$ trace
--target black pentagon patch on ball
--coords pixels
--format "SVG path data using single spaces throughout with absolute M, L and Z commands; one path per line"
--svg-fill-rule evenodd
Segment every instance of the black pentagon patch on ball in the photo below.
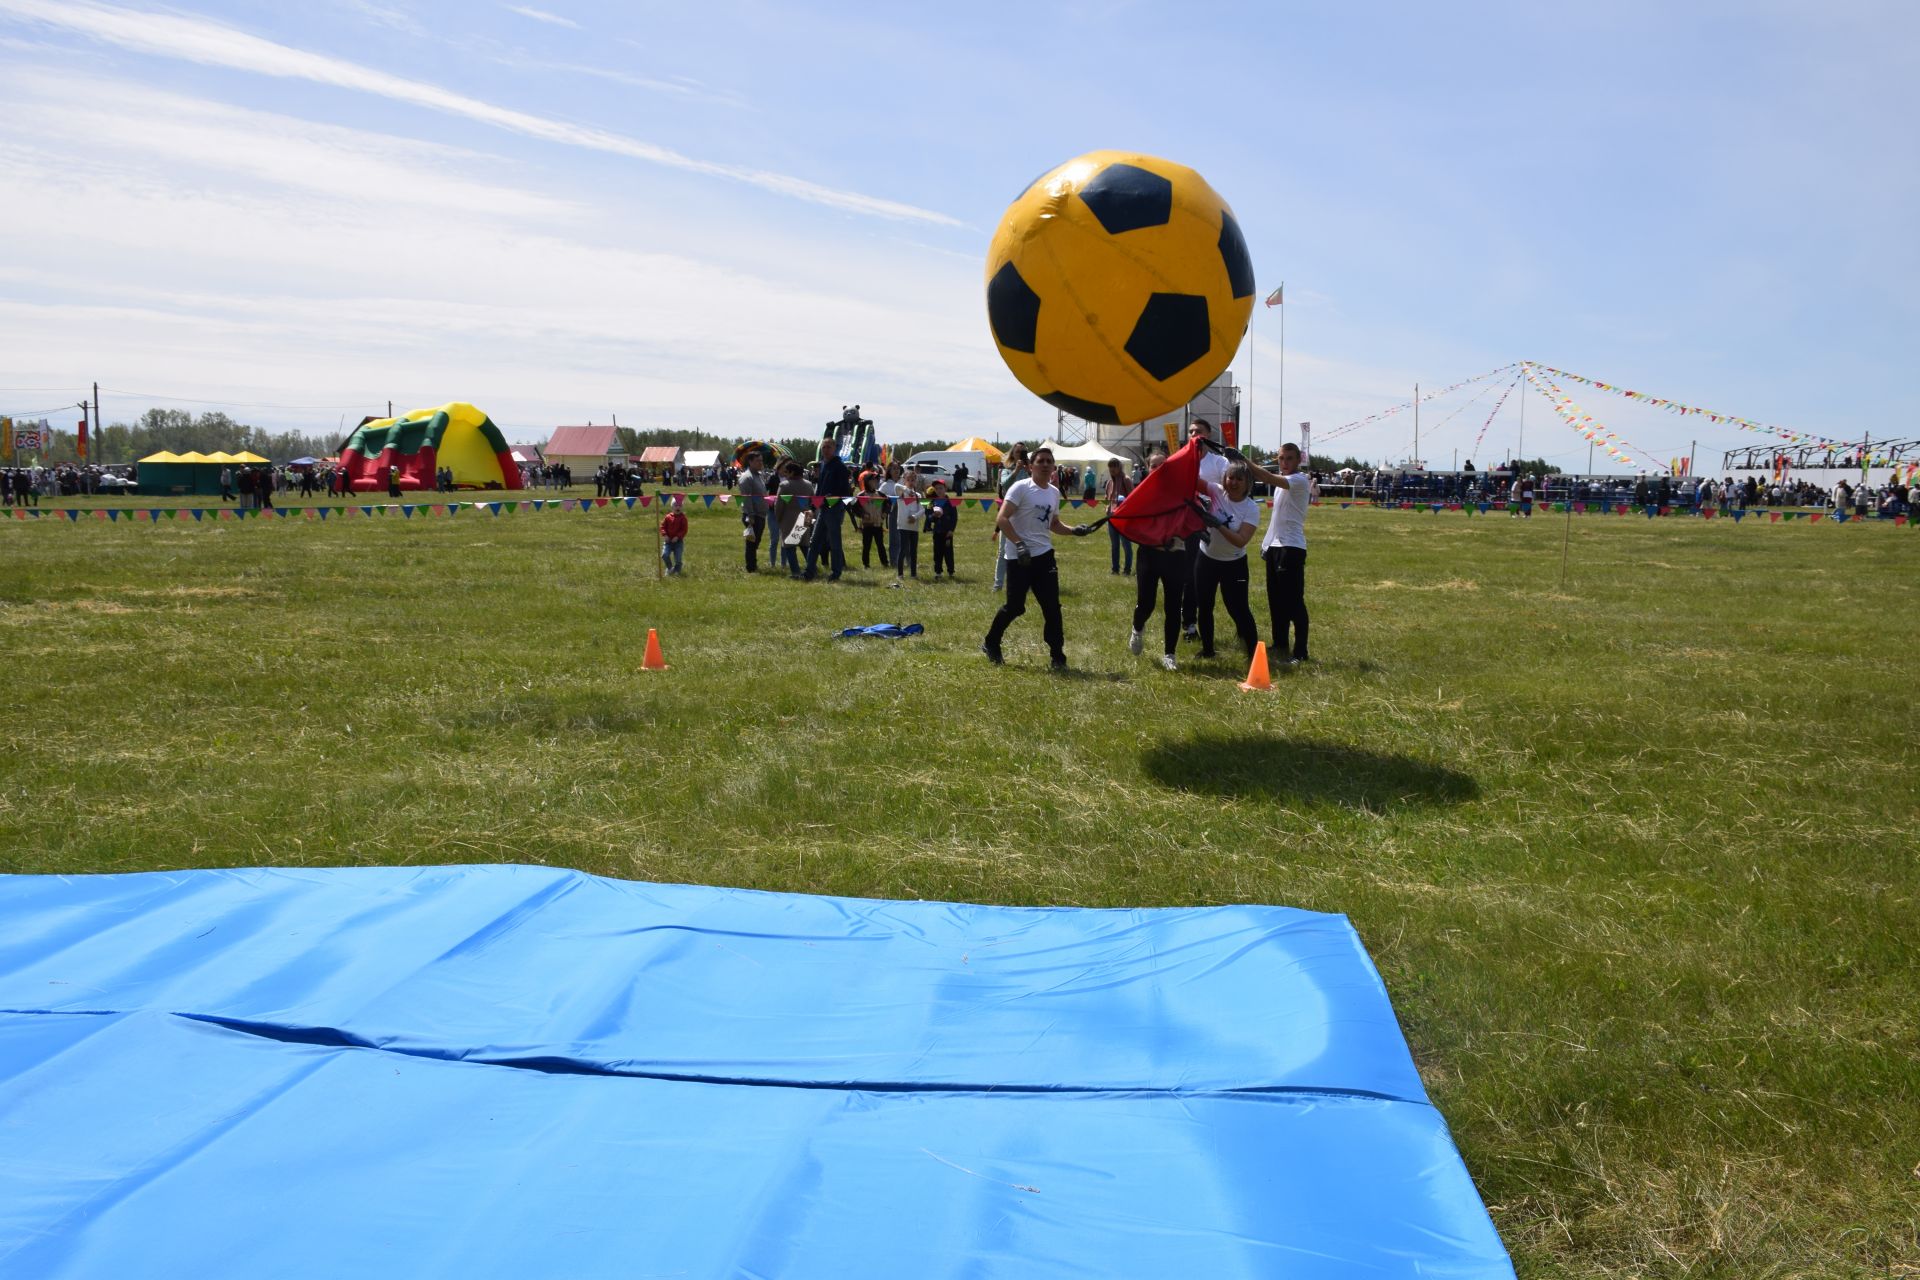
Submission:
M 1116 162 L 1100 172 L 1080 190 L 1080 196 L 1108 233 L 1112 234 L 1165 225 L 1171 217 L 1173 186 L 1169 179 L 1139 167 Z
M 1236 299 L 1251 296 L 1255 285 L 1250 256 L 1242 233 L 1231 213 L 1223 213 L 1223 222 L 1218 248 L 1226 269 L 1231 289 L 1231 296 Z
M 1012 262 L 1008 262 L 992 277 L 987 290 L 990 324 L 998 342 L 1008 349 L 1030 354 L 1035 350 L 1037 323 L 1041 300 L 1020 275 Z
M 1040 398 L 1059 409 L 1085 420 L 1113 425 L 1121 425 L 1117 409 L 1113 406 L 1083 399 L 1064 392 L 1055 391 Z
M 1156 292 L 1150 297 L 1124 348 L 1137 364 L 1157 380 L 1163 381 L 1176 375 L 1204 356 L 1210 348 L 1211 338 L 1207 301 L 1204 296 Z

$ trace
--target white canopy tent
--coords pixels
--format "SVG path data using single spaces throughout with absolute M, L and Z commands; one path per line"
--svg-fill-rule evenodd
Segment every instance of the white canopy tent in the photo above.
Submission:
M 720 454 L 718 450 L 688 450 L 684 456 L 684 466 L 691 468 L 703 468 L 718 465 Z
M 1119 460 L 1124 463 L 1131 462 L 1126 456 L 1115 452 L 1093 441 L 1070 447 L 1064 446 L 1053 440 L 1046 440 L 1040 447 L 1051 449 L 1057 464 L 1083 466 L 1090 464 L 1103 465 L 1110 460 Z

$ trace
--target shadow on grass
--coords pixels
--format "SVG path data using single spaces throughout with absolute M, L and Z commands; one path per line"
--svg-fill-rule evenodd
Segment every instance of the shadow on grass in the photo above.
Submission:
M 1152 747 L 1143 754 L 1143 768 L 1149 778 L 1167 788 L 1196 794 L 1320 803 L 1376 810 L 1408 806 L 1460 804 L 1478 797 L 1478 785 L 1467 774 L 1402 755 L 1385 754 L 1339 744 L 1274 738 L 1255 734 L 1205 734 Z
M 443 715 L 439 720 L 446 728 L 481 732 L 520 731 L 538 736 L 559 734 L 592 736 L 642 734 L 657 728 L 652 714 L 645 706 L 599 692 L 582 691 L 577 693 L 523 695 Z

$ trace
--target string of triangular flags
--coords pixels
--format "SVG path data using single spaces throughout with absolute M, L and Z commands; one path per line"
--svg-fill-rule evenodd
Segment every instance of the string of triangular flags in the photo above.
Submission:
M 1517 376 L 1502 392 L 1476 437 L 1472 447 L 1468 453 L 1469 459 L 1478 456 L 1481 444 L 1492 422 L 1496 418 L 1509 395 L 1522 381 Z
M 1744 430 L 1773 435 L 1797 444 L 1823 445 L 1833 449 L 1857 448 L 1860 442 L 1845 442 L 1814 433 L 1759 422 L 1628 389 L 1549 366 L 1534 365 L 1549 374 L 1615 394 L 1637 403 L 1641 403 L 1682 415 L 1700 415 L 1715 423 L 1730 424 Z
M 341 519 L 452 517 L 468 512 L 497 516 L 521 513 L 646 508 L 657 502 L 665 509 L 671 496 L 697 500 L 705 509 L 747 500 L 734 495 L 658 494 L 611 498 L 528 499 L 436 504 L 388 504 L 249 509 L 223 508 L 10 508 L 0 513 L 17 521 L 160 523 L 166 521 L 205 523 L 244 521 L 278 523 L 299 519 L 312 522 Z M 1314 499 L 1311 505 L 1474 514 L 1520 509 L 1511 501 L 1476 502 L 1378 499 L 1328 500 Z M 1573 513 L 1717 518 L 1715 507 L 1658 506 L 1578 500 L 1572 504 Z M 1858 522 L 1863 518 L 1842 513 L 1730 509 L 1717 515 L 1735 520 L 1766 515 L 1772 524 L 1801 519 L 1839 523 Z M 987 512 L 1002 500 L 994 496 L 962 499 Z M 810 498 L 816 509 L 830 501 L 846 505 L 862 500 L 858 495 L 852 498 Z M 1899 527 L 1910 523 L 1906 514 L 1889 517 L 1876 514 L 1864 519 L 1889 521 Z M 1565 513 L 1567 502 L 1541 503 L 1539 509 Z M 1070 507 L 1101 506 L 1100 500 L 1070 499 Z M 800 500 L 785 496 L 764 498 L 769 505 Z
M 1647 519 L 1664 518 L 1730 519 L 1737 524 L 1748 518 L 1771 524 L 1804 520 L 1810 523 L 1828 522 L 1833 524 L 1883 522 L 1899 527 L 1920 525 L 1904 514 L 1890 516 L 1876 513 L 1863 517 L 1840 511 L 1824 512 L 1818 511 L 1701 507 L 1576 500 L 1570 504 L 1565 501 L 1538 504 L 1540 511 L 1576 515 L 1644 515 Z M 1521 511 L 1521 503 L 1506 500 L 1494 501 L 1358 499 L 1337 501 L 1339 509 L 1359 507 L 1378 510 L 1463 513 L 1468 516 Z
M 1548 400 L 1557 416 L 1569 427 L 1593 443 L 1615 461 L 1628 466 L 1635 465 L 1635 459 L 1615 445 L 1633 446 L 1583 410 L 1538 366 L 1522 361 L 1522 376 Z
M 1389 418 L 1414 407 L 1417 402 L 1423 404 L 1469 385 L 1489 379 L 1517 368 L 1517 362 L 1507 364 L 1420 396 L 1397 404 L 1391 407 L 1344 424 L 1320 435 L 1321 444 L 1375 422 Z

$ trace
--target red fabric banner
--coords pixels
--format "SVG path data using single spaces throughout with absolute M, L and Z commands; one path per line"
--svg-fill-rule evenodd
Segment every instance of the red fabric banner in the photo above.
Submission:
M 1159 546 L 1171 538 L 1191 536 L 1202 527 L 1202 519 L 1186 504 L 1204 491 L 1199 478 L 1200 445 L 1190 441 L 1144 478 L 1109 516 L 1110 524 L 1131 541 L 1142 546 Z

